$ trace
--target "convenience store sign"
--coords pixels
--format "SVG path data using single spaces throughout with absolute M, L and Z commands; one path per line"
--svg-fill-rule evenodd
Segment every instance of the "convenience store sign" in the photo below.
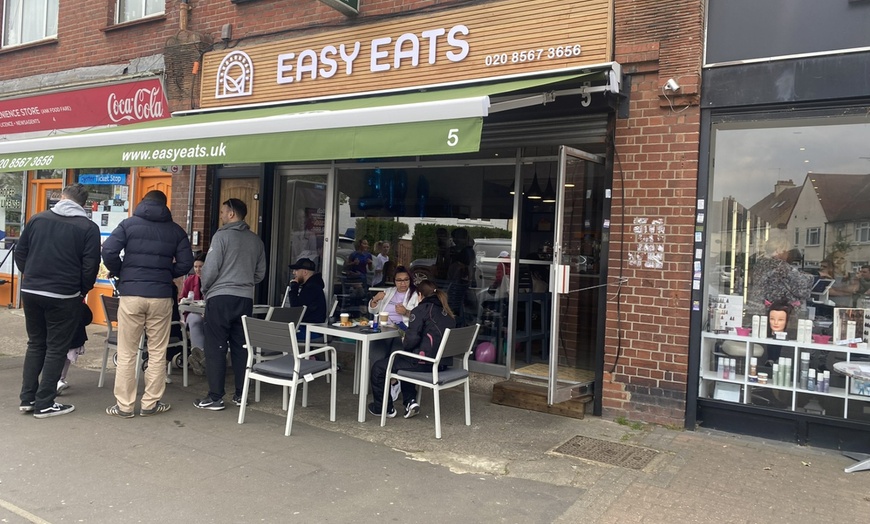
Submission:
M 203 108 L 305 100 L 400 91 L 409 89 L 451 85 L 553 71 L 570 70 L 608 62 L 610 58 L 611 1 L 607 0 L 579 0 L 569 3 L 558 0 L 507 0 L 433 12 L 385 22 L 367 24 L 248 47 L 210 53 L 204 57 L 201 102 Z

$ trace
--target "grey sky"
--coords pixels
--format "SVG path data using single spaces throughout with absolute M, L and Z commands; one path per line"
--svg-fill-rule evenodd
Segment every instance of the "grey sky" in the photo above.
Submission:
M 712 200 L 717 201 L 727 196 L 734 196 L 738 202 L 746 207 L 750 207 L 772 191 L 777 180 L 793 180 L 796 185 L 802 185 L 807 172 L 845 174 L 870 174 L 870 118 L 864 117 L 862 123 L 828 124 L 833 118 L 812 120 L 812 125 L 747 129 L 717 129 L 714 135 L 715 166 L 712 183 L 713 191 Z

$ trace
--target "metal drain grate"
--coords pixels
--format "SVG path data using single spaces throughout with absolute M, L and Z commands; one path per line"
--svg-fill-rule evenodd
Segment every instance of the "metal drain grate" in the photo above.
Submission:
M 558 447 L 554 451 L 562 454 L 611 465 L 633 469 L 640 470 L 649 465 L 652 460 L 658 456 L 659 452 L 655 450 L 580 436 L 576 436 Z

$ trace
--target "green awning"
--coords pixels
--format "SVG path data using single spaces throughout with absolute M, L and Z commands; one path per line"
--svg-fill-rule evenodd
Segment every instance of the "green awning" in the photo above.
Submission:
M 588 75 L 575 74 L 533 78 L 459 88 L 233 111 L 211 112 L 73 134 L 0 143 L 0 172 L 33 169 L 94 168 L 301 161 L 445 154 L 474 152 L 479 149 L 483 118 L 493 111 L 489 96 L 554 84 Z

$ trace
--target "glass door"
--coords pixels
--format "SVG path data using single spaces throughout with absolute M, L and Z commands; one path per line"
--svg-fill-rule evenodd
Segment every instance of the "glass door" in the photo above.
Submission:
M 514 303 L 514 347 L 513 374 L 546 380 L 548 385 L 548 403 L 552 405 L 573 398 L 580 389 L 593 383 L 596 369 L 596 349 L 599 342 L 599 315 L 605 312 L 599 308 L 602 277 L 600 260 L 605 192 L 603 157 L 563 146 L 554 161 L 552 156 L 522 164 L 521 227 L 518 240 L 517 291 Z

